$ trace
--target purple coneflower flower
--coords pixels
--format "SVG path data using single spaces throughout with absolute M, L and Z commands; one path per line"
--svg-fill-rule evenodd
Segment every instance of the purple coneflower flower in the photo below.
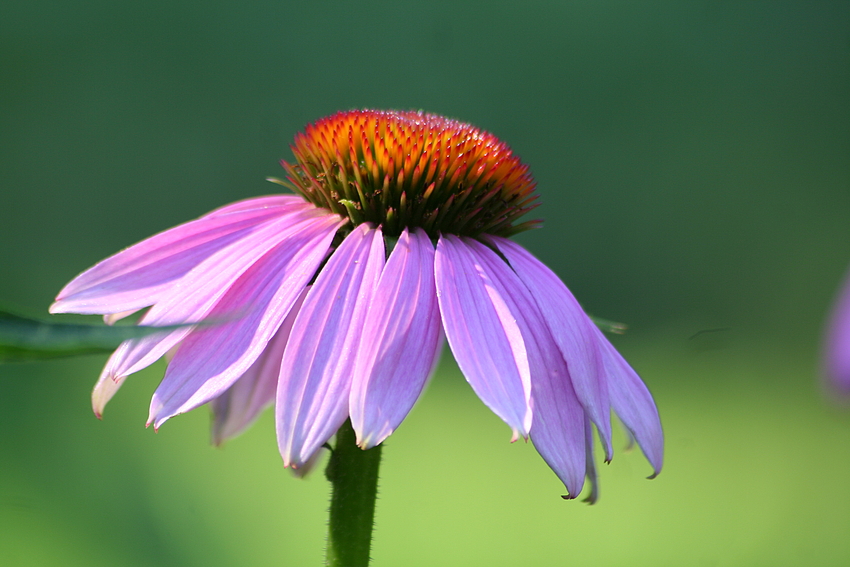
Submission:
M 612 458 L 610 409 L 615 410 L 658 474 L 663 462 L 663 435 L 654 401 L 643 382 L 585 314 L 568 289 L 551 270 L 507 237 L 540 223 L 516 221 L 536 206 L 535 183 L 526 166 L 497 138 L 470 125 L 431 114 L 364 110 L 338 113 L 308 126 L 294 141 L 295 164 L 282 162 L 288 178 L 280 183 L 297 193 L 255 198 L 230 205 L 148 239 L 106 259 L 73 280 L 60 293 L 50 311 L 105 315 L 107 324 L 149 306 L 139 325 L 169 325 L 213 320 L 213 325 L 188 326 L 123 343 L 109 359 L 93 392 L 93 409 L 98 416 L 126 377 L 169 353 L 168 369 L 151 402 L 149 422 L 157 428 L 170 418 L 211 401 L 214 413 L 213 440 L 220 441 L 246 428 L 266 405 L 274 402 L 278 443 L 285 466 L 303 467 L 349 417 L 362 449 L 378 445 L 401 424 L 427 383 L 446 338 L 463 374 L 480 399 L 513 429 L 513 439 L 528 437 L 574 498 L 589 477 L 595 488 L 592 427 L 596 428 L 608 462 Z
M 825 373 L 831 388 L 836 392 L 845 396 L 850 395 L 850 272 L 849 272 L 840 291 L 833 311 L 827 332 L 825 350 Z

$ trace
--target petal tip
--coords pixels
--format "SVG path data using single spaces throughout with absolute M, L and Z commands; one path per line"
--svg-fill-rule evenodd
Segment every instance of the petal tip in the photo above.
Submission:
M 521 438 L 527 443 L 529 440 L 529 434 L 530 428 L 522 429 L 512 428 L 512 435 L 509 443 L 514 443 Z
M 281 455 L 283 462 L 284 468 L 292 468 L 293 470 L 298 468 L 298 464 L 293 462 L 288 452 L 286 453 L 281 451 Z
M 152 411 L 148 419 L 145 424 L 146 429 L 153 426 L 154 431 L 157 432 L 165 420 L 157 418 L 155 414 Z
M 215 447 L 218 448 L 222 447 L 225 442 L 230 437 L 224 432 L 222 427 L 217 427 L 214 421 L 211 428 L 210 439 L 210 444 Z
M 360 437 L 359 435 L 356 440 L 356 444 L 360 449 L 365 450 L 370 449 L 378 444 L 377 438 L 373 434 L 368 436 Z

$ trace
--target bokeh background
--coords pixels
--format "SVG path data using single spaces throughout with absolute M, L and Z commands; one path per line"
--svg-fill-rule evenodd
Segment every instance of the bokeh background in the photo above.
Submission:
M 650 483 L 648 463 L 619 436 L 614 463 L 602 467 L 602 499 L 596 506 L 561 500 L 563 488 L 529 444 L 509 444 L 510 431 L 475 398 L 447 352 L 429 390 L 385 448 L 373 554 L 375 566 L 658 565 L 850 565 L 850 411 L 826 400 L 820 389 L 818 359 L 824 319 L 850 258 L 850 3 L 769 1 L 571 2 L 562 1 L 298 2 L 37 0 L 0 3 L 0 304 L 28 315 L 44 315 L 54 295 L 72 276 L 123 247 L 230 201 L 275 191 L 263 178 L 278 175 L 292 135 L 310 121 L 344 108 L 424 109 L 469 121 L 502 137 L 530 164 L 538 183 L 545 226 L 518 239 L 558 272 L 592 314 L 628 323 L 630 331 L 613 341 L 640 372 L 656 397 L 667 437 L 666 470 Z M 230 566 L 319 565 L 322 559 L 328 487 L 321 473 L 299 481 L 281 467 L 269 412 L 250 431 L 219 449 L 208 446 L 209 413 L 203 408 L 171 421 L 157 434 L 144 428 L 149 397 L 165 369 L 161 363 L 129 379 L 100 422 L 89 411 L 89 392 L 105 356 L 0 366 L 0 565 Z

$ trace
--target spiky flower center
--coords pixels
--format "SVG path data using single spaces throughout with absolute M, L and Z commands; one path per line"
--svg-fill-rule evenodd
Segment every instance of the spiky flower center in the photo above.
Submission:
M 539 220 L 516 224 L 516 220 L 537 206 L 534 181 L 528 169 L 508 147 L 494 136 L 471 125 L 437 115 L 418 112 L 355 110 L 334 114 L 307 126 L 304 132 L 296 135 L 292 149 L 297 163 L 281 162 L 287 173 L 287 180 L 282 182 L 312 203 L 349 217 L 353 226 L 367 221 L 382 226 L 386 236 L 398 235 L 406 227 L 423 227 L 434 239 L 440 232 L 471 236 L 486 234 L 508 236 L 536 226 Z

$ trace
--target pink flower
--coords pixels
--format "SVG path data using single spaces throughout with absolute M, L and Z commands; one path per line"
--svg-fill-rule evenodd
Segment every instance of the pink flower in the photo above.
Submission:
M 835 392 L 844 396 L 850 395 L 850 273 L 848 273 L 835 304 L 827 332 L 824 361 L 825 365 L 825 373 L 831 387 Z
M 211 401 L 215 413 L 214 438 L 218 442 L 245 429 L 265 406 L 274 401 L 278 442 L 285 466 L 303 467 L 349 417 L 363 449 L 378 445 L 399 426 L 425 387 L 446 338 L 463 374 L 480 399 L 513 430 L 512 439 L 528 437 L 574 498 L 589 477 L 596 495 L 593 456 L 593 427 L 603 442 L 606 462 L 612 458 L 610 410 L 615 410 L 658 474 L 663 462 L 663 436 L 655 404 L 645 385 L 586 315 L 559 277 L 507 236 L 538 225 L 536 221 L 517 224 L 517 219 L 536 206 L 533 180 L 526 166 L 497 138 L 466 124 L 427 113 L 363 111 L 342 112 L 309 125 L 294 141 L 295 165 L 283 162 L 289 179 L 280 182 L 298 194 L 261 197 L 233 204 L 148 239 L 105 260 L 74 279 L 60 293 L 50 311 L 105 315 L 108 323 L 149 306 L 139 325 L 166 325 L 212 321 L 210 325 L 189 326 L 123 343 L 108 361 L 92 395 L 97 416 L 127 376 L 173 352 L 164 378 L 152 397 L 149 420 L 156 428 L 172 417 Z

